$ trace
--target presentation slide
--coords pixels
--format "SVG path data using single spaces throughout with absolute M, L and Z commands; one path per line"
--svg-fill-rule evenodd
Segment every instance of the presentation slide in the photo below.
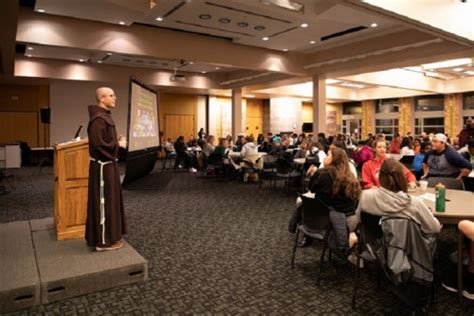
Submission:
M 130 116 L 128 130 L 128 148 L 129 152 L 133 151 L 142 150 L 148 148 L 160 146 L 159 132 L 158 96 L 156 92 L 148 88 L 133 79 L 130 82 L 131 87 L 130 88 Z

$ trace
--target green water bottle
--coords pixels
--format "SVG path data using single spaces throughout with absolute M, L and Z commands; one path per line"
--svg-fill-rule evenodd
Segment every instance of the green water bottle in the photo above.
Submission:
M 436 197 L 435 208 L 436 212 L 445 212 L 445 205 L 446 207 L 445 200 L 446 190 L 444 185 L 442 183 L 438 183 L 435 187 L 436 193 Z

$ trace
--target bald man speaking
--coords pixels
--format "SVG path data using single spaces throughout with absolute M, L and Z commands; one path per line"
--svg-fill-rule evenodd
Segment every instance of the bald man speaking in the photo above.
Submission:
M 118 158 L 119 144 L 115 124 L 112 118 L 110 110 L 115 108 L 116 98 L 114 91 L 107 87 L 102 87 L 96 90 L 97 105 L 92 105 L 88 107 L 90 119 L 88 129 L 90 162 L 89 173 L 88 204 L 86 226 L 86 240 L 88 246 L 93 247 L 98 251 L 111 250 L 116 250 L 123 247 L 122 237 L 126 232 L 123 202 L 119 171 L 117 162 Z

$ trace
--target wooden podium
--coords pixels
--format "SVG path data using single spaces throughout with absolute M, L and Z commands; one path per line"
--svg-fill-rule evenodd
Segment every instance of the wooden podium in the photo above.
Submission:
M 54 165 L 55 187 L 55 227 L 58 240 L 64 240 L 84 237 L 87 211 L 88 187 L 89 159 L 89 151 L 88 140 L 81 140 L 68 143 L 58 144 L 54 146 Z

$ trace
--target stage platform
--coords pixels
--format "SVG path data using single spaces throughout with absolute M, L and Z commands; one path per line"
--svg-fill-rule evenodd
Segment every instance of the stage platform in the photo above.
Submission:
M 54 232 L 52 218 L 0 224 L 0 313 L 13 311 L 72 297 L 147 280 L 148 274 L 148 262 L 132 247 L 126 242 L 124 248 L 114 251 L 96 252 L 86 246 L 84 239 L 57 241 Z

